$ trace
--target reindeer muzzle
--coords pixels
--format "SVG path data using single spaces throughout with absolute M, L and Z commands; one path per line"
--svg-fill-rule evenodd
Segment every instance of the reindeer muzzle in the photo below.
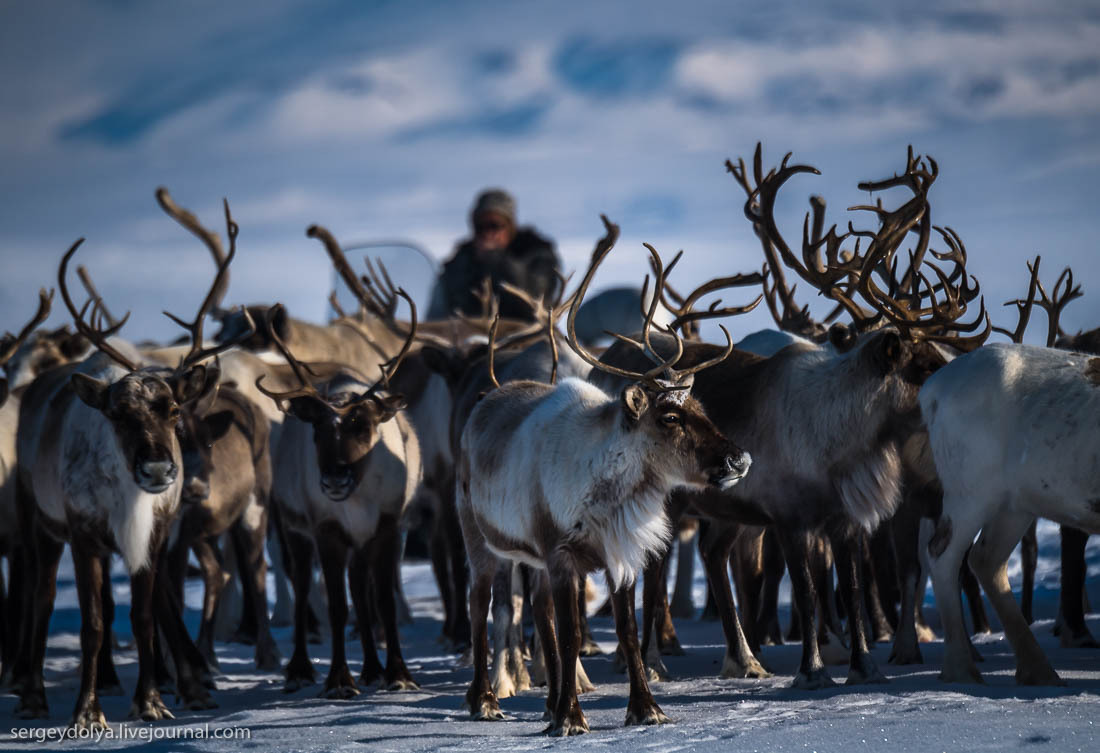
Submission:
M 157 461 L 143 461 L 136 464 L 134 475 L 136 484 L 148 493 L 158 494 L 164 491 L 174 483 L 178 476 L 178 466 L 170 460 L 159 460 Z
M 710 475 L 709 482 L 720 489 L 725 490 L 731 488 L 747 474 L 752 462 L 751 457 L 747 452 L 742 451 L 737 454 L 725 456 L 722 466 Z
M 191 504 L 198 504 L 203 502 L 209 497 L 210 491 L 209 483 L 205 480 L 196 476 L 190 476 L 185 478 L 181 497 L 183 502 Z
M 355 488 L 355 480 L 350 467 L 342 470 L 321 474 L 321 485 L 323 493 L 333 501 L 342 501 L 347 499 Z

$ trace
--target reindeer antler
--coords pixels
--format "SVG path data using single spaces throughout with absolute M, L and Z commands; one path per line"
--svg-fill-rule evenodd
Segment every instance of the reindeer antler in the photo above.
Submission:
M 608 332 L 608 334 L 641 350 L 657 365 L 645 373 L 625 370 L 602 362 L 584 349 L 577 339 L 575 329 L 575 320 L 584 296 L 600 264 L 614 246 L 619 234 L 618 226 L 610 222 L 605 215 L 600 215 L 606 231 L 605 236 L 598 241 L 589 266 L 573 298 L 567 321 L 568 343 L 580 357 L 594 367 L 609 373 L 643 383 L 657 392 L 681 388 L 679 384 L 688 376 L 716 364 L 729 356 L 733 349 L 732 339 L 725 327 L 720 325 L 727 339 L 726 348 L 720 356 L 683 370 L 673 368 L 683 354 L 683 340 L 673 331 L 668 331 L 675 341 L 675 354 L 669 359 L 661 359 L 652 346 L 650 335 L 660 295 L 655 293 L 644 319 L 641 340 L 635 340 L 618 333 Z M 644 244 L 650 253 L 655 272 L 654 288 L 657 292 L 664 287 L 665 269 L 658 253 L 650 244 Z M 649 280 L 648 275 L 644 284 L 648 288 Z
M 156 199 L 163 210 L 185 228 L 201 240 L 207 246 L 213 257 L 216 266 L 221 270 L 226 262 L 226 255 L 222 248 L 218 234 L 209 230 L 203 226 L 192 212 L 176 204 L 165 187 L 159 187 L 155 193 Z M 233 255 L 239 228 L 232 219 L 227 199 L 223 199 L 223 203 L 227 234 L 230 244 L 229 257 Z M 229 284 L 228 272 L 220 281 L 220 287 L 212 292 L 214 309 L 219 310 Z
M 90 299 L 78 311 L 70 296 L 66 282 L 67 267 L 70 260 L 85 239 L 80 237 L 69 249 L 63 257 L 58 270 L 58 281 L 62 299 L 74 321 L 75 329 L 100 351 L 131 372 L 137 371 L 141 368 L 107 343 L 106 338 L 118 331 L 126 322 L 130 315 L 129 311 L 115 326 L 103 329 L 103 311 L 101 302 Z M 91 304 L 90 322 L 84 318 Z
M 214 280 L 193 321 L 188 323 L 167 311 L 163 312 L 167 317 L 187 331 L 192 343 L 189 351 L 181 360 L 177 370 L 181 371 L 221 353 L 253 336 L 255 332 L 255 324 L 246 308 L 242 308 L 246 326 L 242 332 L 232 339 L 208 348 L 203 348 L 203 330 L 205 318 L 217 305 L 228 284 L 229 267 L 236 254 L 236 239 L 239 229 L 232 218 L 227 200 L 223 200 L 230 243 L 229 253 L 220 259 Z M 170 214 L 178 219 L 190 230 L 201 238 L 214 240 L 207 243 L 217 259 L 220 246 L 217 235 L 206 230 L 191 213 L 176 206 L 164 188 L 157 190 L 157 198 Z
M 51 310 L 54 292 L 53 288 L 47 293 L 43 287 L 39 293 L 39 303 L 37 311 L 33 318 L 14 337 L 9 334 L 0 340 L 0 369 L 7 363 L 37 327 L 47 319 Z

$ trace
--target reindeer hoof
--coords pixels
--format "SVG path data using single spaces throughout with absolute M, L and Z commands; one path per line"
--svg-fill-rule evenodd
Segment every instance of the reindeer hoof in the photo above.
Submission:
M 925 643 L 935 642 L 937 639 L 935 632 L 929 627 L 927 625 L 917 624 L 916 629 L 918 642 Z
M 281 657 L 277 647 L 273 643 L 262 650 L 257 650 L 255 657 L 255 665 L 257 670 L 264 671 L 278 671 L 281 666 Z
M 1068 629 L 1063 628 L 1059 633 L 1061 647 L 1066 648 L 1078 648 L 1095 649 L 1100 648 L 1100 643 L 1098 643 L 1087 629 L 1082 634 L 1072 635 Z
M 201 710 L 217 708 L 216 702 L 214 701 L 204 685 L 197 680 L 185 686 L 181 686 L 177 695 L 177 699 L 182 702 L 183 706 L 187 709 L 192 710 Z
M 342 685 L 337 685 L 330 687 L 326 686 L 318 697 L 334 700 L 349 700 L 360 694 L 359 688 Z
M 651 725 L 671 723 L 671 719 L 663 713 L 654 700 L 650 699 L 646 702 L 632 703 L 628 705 L 624 726 Z
M 897 666 L 920 664 L 924 663 L 922 654 L 918 645 L 910 648 L 900 649 L 897 647 L 894 648 L 887 662 Z
M 297 657 L 292 657 L 285 669 L 286 678 L 284 688 L 284 692 L 288 693 L 295 692 L 306 686 L 316 684 L 316 672 L 312 664 L 307 658 Z
M 576 735 L 585 734 L 589 732 L 589 727 L 586 719 L 579 707 L 575 707 L 561 719 L 557 719 L 543 732 L 553 737 L 564 737 Z
M 105 731 L 108 727 L 106 719 L 99 705 L 98 700 L 94 700 L 75 713 L 69 725 L 73 730 L 86 730 L 90 732 L 101 731 Z
M 158 691 L 154 689 L 145 694 L 143 698 L 135 698 L 131 706 L 128 716 L 132 719 L 140 719 L 144 721 L 157 721 L 175 718 L 164 703 Z
M 403 664 L 395 670 L 385 672 L 385 686 L 388 691 L 406 691 L 419 690 L 419 685 L 415 682 L 405 666 Z
M 669 681 L 671 676 L 667 668 L 661 660 L 657 656 L 656 661 L 652 661 L 646 665 L 647 678 L 650 683 Z
M 1053 668 L 1048 665 L 1034 668 L 1027 668 L 1021 667 L 1016 670 L 1016 680 L 1018 685 L 1035 686 L 1066 686 L 1066 682 L 1062 680 Z
M 583 641 L 579 652 L 581 656 L 598 656 L 603 654 L 603 651 L 591 636 L 587 636 L 584 641 Z
M 21 695 L 19 702 L 16 707 L 15 714 L 20 718 L 25 719 L 48 718 L 48 706 L 43 688 L 31 690 L 25 690 Z
M 506 718 L 500 708 L 497 698 L 491 691 L 479 695 L 475 695 L 472 699 L 468 693 L 464 708 L 470 711 L 471 719 L 481 721 L 502 721 Z
M 741 662 L 726 654 L 719 677 L 723 679 L 736 679 L 745 678 L 760 679 L 771 677 L 772 673 L 765 669 L 761 663 L 754 657 L 750 657 L 747 662 Z
M 945 657 L 944 665 L 939 676 L 940 681 L 946 683 L 975 684 L 984 684 L 984 680 L 980 672 L 974 664 L 970 662 L 951 662 Z
M 684 656 L 686 653 L 681 644 L 677 636 L 674 634 L 661 641 L 660 647 L 660 654 L 667 656 Z
M 359 694 L 359 689 L 356 685 L 346 664 L 331 668 L 320 697 L 348 700 Z
M 795 689 L 806 690 L 817 690 L 835 687 L 836 685 L 825 669 L 821 669 L 807 673 L 799 672 L 795 677 L 791 687 Z

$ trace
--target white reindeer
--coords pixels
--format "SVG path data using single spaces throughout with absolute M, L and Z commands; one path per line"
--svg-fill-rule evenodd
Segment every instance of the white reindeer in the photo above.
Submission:
M 729 488 L 747 473 L 751 458 L 720 435 L 689 393 L 691 375 L 721 360 L 733 350 L 730 341 L 722 355 L 679 373 L 672 369 L 680 355 L 663 361 L 638 342 L 659 364 L 645 373 L 615 371 L 636 380 L 615 397 L 575 378 L 552 385 L 527 381 L 510 382 L 486 396 L 469 417 L 460 442 L 456 486 L 458 508 L 473 572 L 471 603 L 475 676 L 466 696 L 466 705 L 475 719 L 503 719 L 499 704 L 490 686 L 487 665 L 487 615 L 492 578 L 502 561 L 522 562 L 540 570 L 534 592 L 535 618 L 548 672 L 547 714 L 553 719 L 547 731 L 554 735 L 582 734 L 589 729 L 576 695 L 575 668 L 580 646 L 577 582 L 580 574 L 604 567 L 615 589 L 616 620 L 620 641 L 637 643 L 637 630 L 625 589 L 649 555 L 664 546 L 671 533 L 663 502 L 670 489 L 681 486 Z M 631 662 L 627 724 L 668 721 L 652 698 L 640 660 Z M 604 219 L 608 234 L 601 240 L 569 313 L 570 344 L 586 360 L 602 369 L 615 369 L 599 362 L 576 343 L 574 322 L 579 303 L 599 264 L 613 246 L 619 229 Z M 653 306 L 642 338 L 648 342 Z

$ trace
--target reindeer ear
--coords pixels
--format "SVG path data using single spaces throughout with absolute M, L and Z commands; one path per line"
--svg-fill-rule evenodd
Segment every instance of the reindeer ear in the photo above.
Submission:
M 371 402 L 378 418 L 378 422 L 382 423 L 391 419 L 401 410 L 405 408 L 407 404 L 403 395 L 397 394 L 396 395 L 380 396 L 376 396 Z
M 621 395 L 625 417 L 629 426 L 635 426 L 648 409 L 649 405 L 649 399 L 644 389 L 635 383 L 626 387 L 623 391 Z
M 107 408 L 109 383 L 99 380 L 82 373 L 77 372 L 72 374 L 70 382 L 79 398 L 90 407 L 101 411 Z
M 420 350 L 420 354 L 429 370 L 439 374 L 451 385 L 457 384 L 464 372 L 465 361 L 456 353 L 452 351 L 447 351 L 431 345 L 423 345 Z
M 319 398 L 309 395 L 290 398 L 287 402 L 286 412 L 304 422 L 312 424 L 320 422 L 328 413 L 327 405 Z
M 870 345 L 872 359 L 883 375 L 888 374 L 894 371 L 900 363 L 903 355 L 903 346 L 899 335 L 894 332 L 887 332 Z
M 71 360 L 76 358 L 85 352 L 89 346 L 87 339 L 82 335 L 78 333 L 69 333 L 66 328 L 61 334 L 64 336 L 60 338 L 59 347 L 62 354 L 66 359 Z
M 854 329 L 842 323 L 835 323 L 828 329 L 828 339 L 838 353 L 846 353 L 857 343 L 858 337 Z
M 196 365 L 183 374 L 169 380 L 169 385 L 171 386 L 177 402 L 182 405 L 193 401 L 206 394 L 217 385 L 217 375 L 212 379 L 208 379 L 209 371 L 204 365 Z
M 209 433 L 211 441 L 216 441 L 226 435 L 232 424 L 233 420 L 233 411 L 225 410 L 204 417 L 202 420 Z

